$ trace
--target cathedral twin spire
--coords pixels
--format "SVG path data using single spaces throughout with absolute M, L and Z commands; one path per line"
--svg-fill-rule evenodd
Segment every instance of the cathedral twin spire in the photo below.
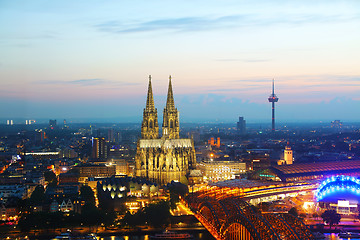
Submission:
M 144 108 L 148 111 L 155 111 L 155 108 L 153 96 L 151 80 L 151 75 L 149 75 L 149 79 L 148 92 L 147 97 L 146 108 Z
M 157 109 L 155 108 L 152 90 L 151 80 L 151 76 L 149 76 L 149 80 L 148 91 L 147 97 L 146 106 L 143 112 L 143 119 L 141 129 L 141 135 L 142 139 L 157 139 L 159 135 L 159 130 L 157 113 Z
M 171 76 L 169 76 L 169 84 L 166 105 L 164 109 L 163 115 L 162 136 L 163 138 L 167 138 L 174 139 L 179 138 L 179 125 L 178 112 L 175 107 L 171 80 Z M 158 131 L 159 131 L 157 115 L 157 109 L 155 108 L 152 89 L 151 78 L 151 74 L 149 77 L 148 93 L 147 95 L 146 108 L 144 109 L 142 126 L 141 131 L 143 139 L 155 139 L 159 137 Z
M 166 109 L 170 110 L 174 110 L 175 108 L 174 100 L 173 95 L 172 85 L 171 80 L 171 76 L 170 74 L 169 79 L 168 93 L 167 98 Z

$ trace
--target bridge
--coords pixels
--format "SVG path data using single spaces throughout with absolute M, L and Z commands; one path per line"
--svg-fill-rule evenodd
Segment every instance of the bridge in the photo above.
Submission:
M 306 225 L 298 218 L 290 214 L 286 213 L 277 214 L 273 213 L 262 213 L 255 207 L 251 205 L 240 196 L 237 196 L 231 192 L 219 192 L 213 189 L 209 190 L 202 190 L 189 194 L 186 200 L 189 207 L 194 213 L 196 217 L 215 238 L 219 240 L 231 239 L 242 240 L 313 240 L 315 237 Z
M 217 198 L 232 196 L 239 196 L 250 203 L 255 205 L 263 201 L 268 197 L 301 192 L 308 191 L 313 191 L 317 189 L 319 185 L 319 181 L 295 182 L 288 183 L 278 182 L 263 182 L 240 179 L 235 179 L 235 180 L 213 183 L 210 185 L 197 190 L 207 190 L 203 191 L 214 196 Z

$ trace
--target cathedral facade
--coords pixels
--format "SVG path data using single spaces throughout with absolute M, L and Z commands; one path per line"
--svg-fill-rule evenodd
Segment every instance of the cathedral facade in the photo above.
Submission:
M 166 106 L 163 112 L 162 137 L 159 136 L 159 129 L 157 111 L 154 104 L 151 81 L 151 76 L 149 76 L 149 81 L 146 106 L 143 112 L 143 119 L 141 129 L 141 139 L 138 140 L 137 146 L 137 150 L 135 158 L 135 172 L 136 176 L 146 178 L 159 184 L 165 184 L 172 181 L 172 180 L 187 183 L 186 177 L 191 169 L 194 167 L 196 162 L 194 144 L 192 139 L 183 139 L 179 137 L 179 112 L 175 107 L 170 75 Z

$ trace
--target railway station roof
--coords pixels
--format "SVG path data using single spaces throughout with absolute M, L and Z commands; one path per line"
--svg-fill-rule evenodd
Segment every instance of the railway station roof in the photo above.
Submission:
M 348 160 L 346 161 L 335 161 L 327 162 L 305 163 L 301 163 L 289 165 L 282 165 L 274 166 L 270 167 L 270 170 L 277 174 L 284 182 L 290 179 L 296 180 L 296 178 L 315 178 L 320 176 L 324 176 L 340 174 L 355 174 L 360 175 L 360 160 Z

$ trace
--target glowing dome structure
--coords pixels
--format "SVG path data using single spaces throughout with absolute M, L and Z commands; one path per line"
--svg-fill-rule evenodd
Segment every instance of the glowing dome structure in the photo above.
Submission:
M 104 178 L 98 181 L 97 186 L 97 191 L 99 202 L 101 205 L 109 210 L 113 210 L 118 211 L 122 208 L 123 203 L 128 201 L 130 196 L 130 200 L 139 197 L 147 196 L 152 195 L 157 195 L 159 191 L 159 186 L 155 183 L 147 180 L 143 178 L 136 177 L 120 176 L 113 176 L 109 178 Z
M 329 178 L 328 178 L 322 182 L 316 191 L 315 195 L 318 202 L 319 201 L 323 200 L 326 198 L 332 196 L 337 195 L 342 198 L 346 197 L 347 196 L 354 196 L 358 199 L 360 199 L 360 180 L 359 178 L 350 176 L 339 175 L 337 176 L 333 176 Z

